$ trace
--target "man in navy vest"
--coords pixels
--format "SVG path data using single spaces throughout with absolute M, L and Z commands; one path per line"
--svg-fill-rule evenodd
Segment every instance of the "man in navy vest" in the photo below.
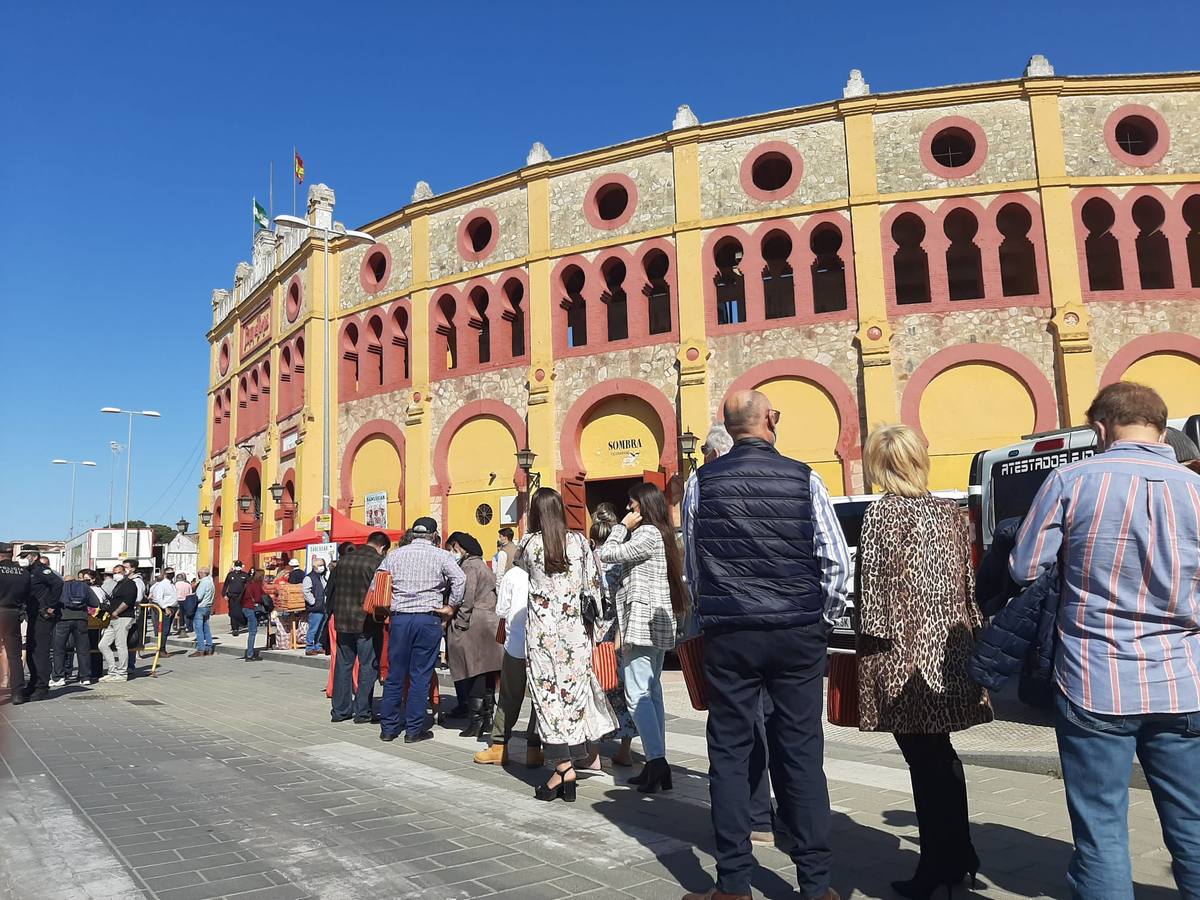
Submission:
M 724 424 L 736 443 L 728 454 L 703 466 L 684 498 L 685 550 L 704 637 L 708 700 L 707 739 L 710 763 L 710 792 L 717 861 L 717 887 L 706 894 L 687 894 L 684 900 L 749 900 L 754 863 L 751 842 L 751 760 L 760 690 L 773 702 L 766 722 L 772 775 L 782 820 L 795 841 L 788 849 L 796 865 L 800 893 L 807 898 L 838 898 L 830 886 L 830 806 L 823 768 L 822 693 L 829 627 L 844 608 L 849 565 L 847 546 L 823 481 L 807 464 L 782 456 L 774 447 L 780 414 L 758 391 L 738 391 L 724 403 Z

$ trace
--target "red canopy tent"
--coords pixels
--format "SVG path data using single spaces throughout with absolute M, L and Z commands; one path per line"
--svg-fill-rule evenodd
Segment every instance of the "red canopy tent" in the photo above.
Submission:
M 315 526 L 315 517 L 298 528 L 281 536 L 255 543 L 252 548 L 255 554 L 288 553 L 326 540 L 323 535 Z M 331 509 L 332 529 L 329 541 L 335 543 L 349 542 L 359 545 L 364 544 L 371 533 L 382 530 L 395 542 L 405 533 L 397 530 L 380 529 L 356 522 L 335 509 Z

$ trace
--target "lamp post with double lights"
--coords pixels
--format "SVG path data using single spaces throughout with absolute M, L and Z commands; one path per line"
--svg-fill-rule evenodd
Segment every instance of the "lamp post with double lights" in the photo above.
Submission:
M 126 446 L 127 464 L 125 492 L 123 532 L 122 539 L 122 553 L 124 558 L 129 557 L 128 548 L 129 501 L 131 478 L 132 446 L 133 420 L 134 416 L 142 416 L 152 418 L 161 418 L 161 413 L 153 410 L 127 410 L 115 407 L 103 407 L 100 412 L 108 414 L 124 414 L 128 416 L 128 430 Z
M 75 494 L 76 484 L 76 475 L 78 466 L 96 467 L 96 463 L 90 460 L 76 461 L 57 458 L 50 461 L 56 465 L 70 465 L 72 470 L 69 527 L 67 538 L 69 541 L 74 535 Z
M 329 517 L 331 510 L 331 425 L 330 372 L 331 364 L 330 339 L 329 242 L 331 236 L 355 243 L 374 244 L 376 239 L 368 233 L 342 228 L 337 230 L 320 225 L 316 225 L 296 216 L 281 215 L 275 217 L 275 222 L 281 226 L 319 232 L 323 240 L 323 268 L 324 280 L 322 309 L 323 331 L 323 415 L 322 510 L 322 516 Z M 326 532 L 326 540 L 331 539 L 331 534 Z

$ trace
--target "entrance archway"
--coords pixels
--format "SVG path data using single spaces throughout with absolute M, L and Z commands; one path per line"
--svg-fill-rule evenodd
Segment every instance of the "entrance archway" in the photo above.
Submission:
M 1134 381 L 1152 387 L 1162 396 L 1168 407 L 1168 415 L 1173 418 L 1187 417 L 1197 412 L 1196 384 L 1200 381 L 1200 338 L 1182 333 L 1162 333 L 1136 338 L 1120 349 L 1105 368 L 1100 386 L 1106 386 L 1118 380 Z
M 356 521 L 367 523 L 367 494 L 386 494 L 386 528 L 397 529 L 405 527 L 403 499 L 404 495 L 404 465 L 405 443 L 404 434 L 395 423 L 380 419 L 365 423 L 355 433 L 344 449 L 340 483 L 340 509 Z M 372 497 L 372 510 L 379 509 Z
M 261 539 L 260 530 L 262 496 L 261 461 L 252 458 L 247 464 L 240 482 L 237 497 L 238 557 L 248 566 L 256 565 L 256 555 L 253 551 L 253 545 Z M 249 509 L 244 512 L 241 508 L 241 498 L 249 496 L 251 500 Z
M 524 483 L 516 464 L 516 452 L 525 441 L 525 422 L 515 410 L 499 401 L 485 400 L 471 403 L 457 411 L 444 426 L 438 438 L 434 460 L 439 493 L 443 495 L 442 526 L 443 537 L 458 530 L 471 534 L 486 548 L 494 544 L 497 529 L 517 525 L 519 520 L 519 495 Z

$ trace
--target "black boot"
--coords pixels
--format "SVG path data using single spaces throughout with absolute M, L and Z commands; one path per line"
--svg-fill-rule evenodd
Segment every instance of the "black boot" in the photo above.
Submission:
M 478 736 L 480 741 L 487 743 L 491 736 L 494 718 L 495 700 L 495 695 L 490 693 L 483 698 L 482 719 Z
M 469 720 L 466 726 L 459 734 L 460 737 L 478 737 L 482 731 L 483 722 L 484 698 L 468 697 L 467 705 L 469 714 Z

